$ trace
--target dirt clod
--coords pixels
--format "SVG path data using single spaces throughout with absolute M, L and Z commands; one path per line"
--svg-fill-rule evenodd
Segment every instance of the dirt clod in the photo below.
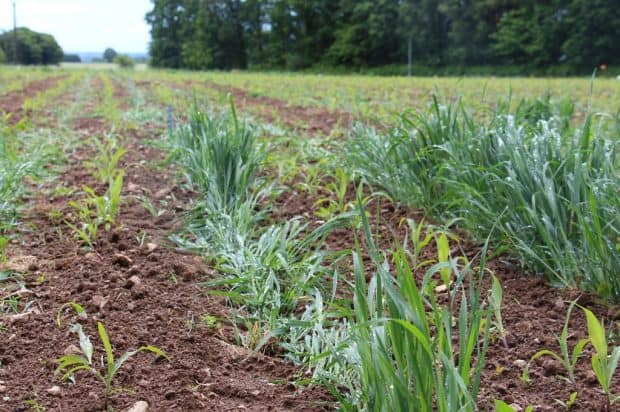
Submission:
M 133 264 L 133 260 L 124 254 L 122 253 L 115 253 L 113 259 L 113 263 L 118 265 L 122 267 L 129 267 Z

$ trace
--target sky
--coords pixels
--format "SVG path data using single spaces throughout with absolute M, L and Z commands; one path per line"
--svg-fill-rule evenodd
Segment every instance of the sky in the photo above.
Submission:
M 121 53 L 146 53 L 150 41 L 149 28 L 144 19 L 145 14 L 153 8 L 150 0 L 15 0 L 17 9 L 17 27 L 27 27 L 32 30 L 53 35 L 65 52 L 98 52 L 110 47 Z M 12 30 L 12 0 L 0 0 L 0 30 Z

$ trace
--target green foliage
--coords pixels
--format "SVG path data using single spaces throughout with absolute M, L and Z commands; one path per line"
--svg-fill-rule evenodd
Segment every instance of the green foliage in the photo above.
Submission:
M 368 221 L 362 213 L 364 233 L 375 269 L 372 279 L 368 284 L 359 248 L 354 254 L 355 290 L 350 343 L 334 355 L 336 360 L 356 372 L 359 379 L 351 402 L 343 403 L 343 410 L 359 410 L 362 405 L 366 410 L 385 411 L 474 411 L 488 343 L 491 312 L 487 309 L 478 291 L 484 270 L 484 258 L 478 269 L 466 261 L 464 266 L 452 266 L 455 281 L 449 292 L 448 304 L 440 304 L 431 280 L 449 263 L 443 261 L 428 270 L 420 288 L 416 284 L 410 261 L 417 260 L 418 256 L 408 257 L 405 249 L 401 248 L 394 253 L 392 268 L 373 243 Z M 465 279 L 470 283 L 467 292 L 462 286 Z M 422 239 L 412 239 L 414 244 Z M 461 304 L 455 303 L 457 295 Z M 453 345 L 454 336 L 458 342 Z
M 608 411 L 611 404 L 619 400 L 620 396 L 615 396 L 610 392 L 612 379 L 617 368 L 620 357 L 620 346 L 615 346 L 610 355 L 608 351 L 608 344 L 604 327 L 603 325 L 591 311 L 582 307 L 586 317 L 589 339 L 594 351 L 591 357 L 592 368 L 602 389 L 608 400 Z
M 620 176 L 617 172 L 617 139 L 613 139 L 615 120 L 601 119 L 598 127 L 593 127 L 594 117 L 589 115 L 580 129 L 573 130 L 569 127 L 573 104 L 562 102 L 556 106 L 545 100 L 521 102 L 511 115 L 502 104 L 498 105 L 497 113 L 485 124 L 475 120 L 460 103 L 444 106 L 435 101 L 430 113 L 404 114 L 399 126 L 380 134 L 366 128 L 356 129 L 348 151 L 348 164 L 353 172 L 385 191 L 396 201 L 426 209 L 433 215 L 444 218 L 462 218 L 462 224 L 480 239 L 486 238 L 493 227 L 497 227 L 492 239 L 494 247 L 500 250 L 509 250 L 533 271 L 544 273 L 555 283 L 568 286 L 578 286 L 612 299 L 620 299 L 620 251 L 617 239 L 620 232 L 620 203 L 615 189 L 620 185 Z
M 70 201 L 69 205 L 73 207 L 76 214 L 76 218 L 77 222 L 66 221 L 66 224 L 73 230 L 75 237 L 83 242 L 90 248 L 94 247 L 96 240 L 99 227 L 103 226 L 107 232 L 115 225 L 117 216 L 119 212 L 124 175 L 123 171 L 118 171 L 114 177 L 110 180 L 105 194 L 100 196 L 91 188 L 87 186 L 83 187 L 86 197 L 80 201 Z
M 560 347 L 560 355 L 550 350 L 546 349 L 536 352 L 531 358 L 524 370 L 522 380 L 529 381 L 529 365 L 537 359 L 543 356 L 551 356 L 562 364 L 568 373 L 568 381 L 573 384 L 575 383 L 575 369 L 577 362 L 581 356 L 585 347 L 590 341 L 589 339 L 582 339 L 577 342 L 573 348 L 572 352 L 569 351 L 568 342 L 568 329 L 571 313 L 577 301 L 572 301 L 567 312 L 565 323 L 561 333 L 557 340 Z
M 57 64 L 63 60 L 64 53 L 52 35 L 32 31 L 25 27 L 17 29 L 17 61 L 15 61 L 14 42 L 14 31 L 6 31 L 0 35 L 0 47 L 7 53 L 8 62 L 27 65 L 44 65 Z
M 106 48 L 104 52 L 103 53 L 103 58 L 106 62 L 110 63 L 114 62 L 118 55 L 118 54 L 114 49 L 110 48 Z
M 63 372 L 62 380 L 65 380 L 72 376 L 79 371 L 88 371 L 104 384 L 105 404 L 105 408 L 108 408 L 109 399 L 113 392 L 114 388 L 112 384 L 115 376 L 122 366 L 128 359 L 141 352 L 150 352 L 158 356 L 169 360 L 168 356 L 159 348 L 152 346 L 143 346 L 133 351 L 128 351 L 122 354 L 119 358 L 115 359 L 113 349 L 106 330 L 102 322 L 97 322 L 98 334 L 104 350 L 105 356 L 102 362 L 105 369 L 99 370 L 93 362 L 94 347 L 89 338 L 85 333 L 80 324 L 75 324 L 71 325 L 71 331 L 78 334 L 80 347 L 82 355 L 73 354 L 63 356 L 57 360 L 58 366 L 55 373 L 59 373 Z
M 134 67 L 134 62 L 132 58 L 127 55 L 122 54 L 115 57 L 114 62 L 118 64 L 120 68 L 130 69 Z
M 587 73 L 600 64 L 618 63 L 620 36 L 616 5 L 613 0 L 597 0 L 592 3 L 582 0 L 536 2 L 526 1 L 378 0 L 313 0 L 309 1 L 295 0 L 154 0 L 152 9 L 145 17 L 151 28 L 150 53 L 155 67 L 199 69 L 286 69 L 291 70 L 342 67 L 349 71 L 397 64 L 406 64 L 410 51 L 413 63 L 436 69 L 447 69 L 457 73 L 459 68 L 484 65 L 505 66 L 517 64 L 527 71 L 560 64 L 567 70 Z
M 127 152 L 127 150 L 119 144 L 118 140 L 112 137 L 109 137 L 104 139 L 98 139 L 96 138 L 91 140 L 95 146 L 97 150 L 96 154 L 92 157 L 84 162 L 85 165 L 100 182 L 106 184 L 113 180 L 120 173 L 119 163 L 122 158 Z

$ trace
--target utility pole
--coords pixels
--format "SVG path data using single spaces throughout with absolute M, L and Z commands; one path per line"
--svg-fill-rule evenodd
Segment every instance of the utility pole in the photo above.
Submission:
M 13 49 L 14 55 L 13 53 L 14 63 L 18 65 L 18 37 L 17 33 L 16 14 L 16 4 L 15 0 L 13 0 L 12 4 L 13 6 L 13 29 L 14 27 L 13 34 Z

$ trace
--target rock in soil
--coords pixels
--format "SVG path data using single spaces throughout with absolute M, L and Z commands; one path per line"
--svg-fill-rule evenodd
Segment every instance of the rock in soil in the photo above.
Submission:
M 138 401 L 130 408 L 125 411 L 128 412 L 146 412 L 148 409 L 148 403 L 144 401 Z
M 51 387 L 46 390 L 47 393 L 53 396 L 60 396 L 61 394 L 61 389 L 60 387 L 55 385 Z

